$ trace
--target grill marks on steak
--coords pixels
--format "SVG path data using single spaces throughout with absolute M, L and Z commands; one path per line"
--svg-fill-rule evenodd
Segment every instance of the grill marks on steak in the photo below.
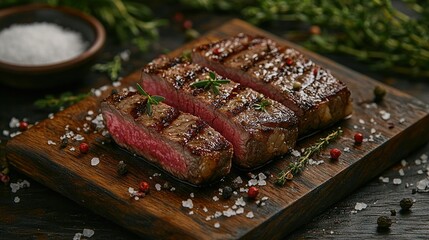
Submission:
M 200 185 L 225 176 L 230 170 L 233 150 L 231 144 L 222 136 L 198 117 L 180 111 L 163 103 L 153 106 L 152 116 L 148 116 L 145 112 L 147 98 L 135 92 L 125 92 L 118 94 L 114 94 L 107 98 L 101 105 L 102 112 L 108 129 L 116 143 L 125 148 L 140 155 L 180 179 L 196 185 Z
M 269 39 L 261 37 L 255 37 L 243 34 L 234 37 L 195 48 L 193 52 L 193 61 L 211 69 L 221 75 L 254 89 L 292 109 L 299 116 L 299 129 L 300 135 L 306 134 L 313 130 L 325 127 L 351 114 L 351 104 L 350 93 L 345 84 L 333 77 L 329 72 L 318 66 L 294 49 L 281 46 Z M 301 89 L 294 89 L 295 82 L 299 82 Z M 247 47 L 239 48 L 235 46 L 240 44 Z
M 263 164 L 274 157 L 284 154 L 294 145 L 297 137 L 296 116 L 291 110 L 275 101 L 266 98 L 261 94 L 232 81 L 219 87 L 220 95 L 215 95 L 212 91 L 191 87 L 192 83 L 209 78 L 209 70 L 205 67 L 176 59 L 160 58 L 148 63 L 143 72 L 143 87 L 151 94 L 165 95 L 167 103 L 182 110 L 199 116 L 217 130 L 234 145 L 235 164 L 243 168 L 252 168 Z M 263 111 L 255 110 L 254 105 L 265 99 L 270 105 Z M 218 79 L 222 78 L 216 75 Z

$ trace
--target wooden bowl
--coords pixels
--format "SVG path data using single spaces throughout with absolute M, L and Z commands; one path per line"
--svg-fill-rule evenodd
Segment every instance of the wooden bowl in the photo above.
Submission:
M 0 9 L 0 31 L 14 24 L 25 24 L 37 22 L 44 22 L 53 23 L 70 30 L 80 33 L 84 41 L 88 43 L 87 49 L 83 53 L 72 59 L 52 64 L 40 65 L 15 65 L 0 60 L 0 83 L 14 87 L 28 89 L 43 89 L 56 87 L 70 84 L 77 81 L 82 80 L 84 75 L 88 72 L 97 55 L 101 50 L 104 44 L 106 36 L 104 28 L 100 22 L 93 17 L 71 8 L 63 7 L 55 7 L 47 5 L 35 4 Z

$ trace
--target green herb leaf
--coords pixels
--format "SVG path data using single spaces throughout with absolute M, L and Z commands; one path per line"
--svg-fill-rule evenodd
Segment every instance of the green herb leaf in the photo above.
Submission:
M 230 82 L 229 80 L 223 79 L 218 79 L 216 78 L 216 74 L 213 72 L 209 72 L 209 79 L 205 80 L 203 80 L 190 84 L 191 87 L 198 88 L 202 88 L 206 90 L 211 89 L 212 91 L 215 95 L 219 95 L 220 93 L 219 88 L 222 84 L 226 84 Z
M 262 111 L 266 111 L 266 108 L 272 104 L 266 99 L 262 99 L 259 103 L 253 105 L 253 106 L 255 109 L 256 110 Z
M 119 75 L 122 70 L 122 61 L 120 56 L 118 55 L 116 55 L 113 59 L 112 61 L 102 64 L 96 64 L 91 68 L 94 70 L 100 72 L 107 73 L 111 81 L 117 81 L 119 77 Z
M 141 86 L 141 85 L 137 83 L 136 86 L 137 89 L 140 94 L 147 97 L 150 95 L 147 93 L 146 92 Z
M 153 106 L 151 105 L 157 105 L 161 102 L 165 100 L 165 98 L 161 96 L 155 95 L 152 96 L 147 93 L 141 86 L 141 85 L 137 83 L 136 86 L 138 92 L 142 95 L 148 98 L 147 100 L 146 107 L 146 113 L 148 116 L 152 116 L 153 110 Z

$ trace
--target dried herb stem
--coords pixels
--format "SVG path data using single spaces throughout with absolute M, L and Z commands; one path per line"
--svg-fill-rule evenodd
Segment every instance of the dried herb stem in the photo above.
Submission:
M 89 93 L 85 93 L 74 95 L 70 92 L 65 92 L 60 95 L 60 96 L 56 97 L 52 95 L 46 95 L 45 98 L 37 100 L 34 103 L 35 106 L 39 108 L 58 109 L 62 107 L 70 106 L 71 105 L 80 101 L 89 95 L 87 94 Z
M 337 129 L 324 138 L 320 138 L 318 142 L 311 146 L 306 148 L 302 156 L 295 162 L 291 162 L 286 170 L 280 172 L 277 177 L 276 184 L 282 186 L 287 180 L 291 180 L 294 176 L 302 172 L 306 166 L 311 157 L 315 154 L 320 152 L 324 148 L 337 138 L 342 135 L 343 132 L 341 128 Z

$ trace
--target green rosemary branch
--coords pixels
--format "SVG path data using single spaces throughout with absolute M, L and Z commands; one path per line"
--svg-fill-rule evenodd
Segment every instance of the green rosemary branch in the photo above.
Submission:
M 138 83 L 136 84 L 138 92 L 142 95 L 147 97 L 148 99 L 146 105 L 146 112 L 148 116 L 152 116 L 152 105 L 157 105 L 161 102 L 165 100 L 165 98 L 161 96 L 153 95 L 149 95 Z
M 290 163 L 287 169 L 279 173 L 276 180 L 276 184 L 282 186 L 287 180 L 291 180 L 294 176 L 302 172 L 303 171 L 312 155 L 320 152 L 324 148 L 331 142 L 343 134 L 342 128 L 338 128 L 338 129 L 334 131 L 324 138 L 320 138 L 318 142 L 311 146 L 306 148 L 302 156 L 296 161 Z
M 202 88 L 206 90 L 211 89 L 212 91 L 215 95 L 219 95 L 220 94 L 219 90 L 219 86 L 222 84 L 226 84 L 230 82 L 229 80 L 223 79 L 218 79 L 216 78 L 216 74 L 213 72 L 209 72 L 209 77 L 207 80 L 203 80 L 196 82 L 193 83 L 189 86 L 196 88 Z
M 122 61 L 120 56 L 118 55 L 117 55 L 112 59 L 114 60 L 101 64 L 95 64 L 92 68 L 93 70 L 105 73 L 107 73 L 107 74 L 111 80 L 112 81 L 117 81 L 119 77 L 119 74 L 122 70 Z
M 70 92 L 65 92 L 60 95 L 61 96 L 55 97 L 52 95 L 46 95 L 45 98 L 37 100 L 34 103 L 35 106 L 42 109 L 44 108 L 51 109 L 58 109 L 62 107 L 66 107 L 78 102 L 88 96 L 88 94 L 86 93 L 74 95 Z

